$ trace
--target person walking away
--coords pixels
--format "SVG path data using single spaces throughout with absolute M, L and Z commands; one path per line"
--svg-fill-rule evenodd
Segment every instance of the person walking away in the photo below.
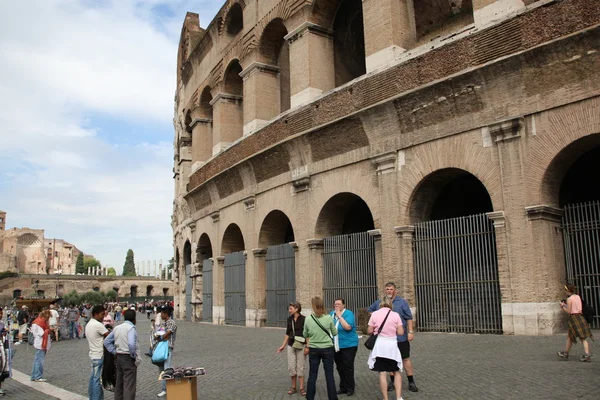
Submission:
M 291 379 L 292 386 L 287 393 L 291 395 L 297 392 L 297 388 L 299 384 L 298 390 L 301 396 L 306 396 L 306 392 L 304 389 L 304 379 L 306 355 L 304 353 L 304 343 L 298 342 L 295 338 L 303 338 L 303 333 L 305 316 L 301 315 L 301 304 L 297 302 L 289 303 L 288 310 L 289 316 L 287 320 L 287 324 L 285 336 L 282 345 L 277 349 L 277 353 L 281 353 L 287 346 L 287 355 L 288 369 Z
M 414 373 L 412 363 L 410 359 L 410 342 L 414 340 L 414 330 L 413 317 L 408 302 L 403 298 L 399 296 L 394 282 L 389 282 L 385 284 L 385 293 L 388 298 L 392 300 L 393 305 L 392 310 L 400 315 L 404 329 L 404 334 L 397 336 L 398 347 L 402 356 L 403 366 L 407 376 L 408 382 L 408 389 L 413 392 L 419 392 L 414 379 Z M 369 313 L 373 313 L 379 309 L 380 299 L 367 308 Z M 388 391 L 394 390 L 394 386 L 393 376 L 390 376 L 391 381 L 388 386 Z
M 318 375 L 319 364 L 322 360 L 326 379 L 328 398 L 330 400 L 338 400 L 333 370 L 334 358 L 334 341 L 333 337 L 338 333 L 332 318 L 325 311 L 323 300 L 319 297 L 314 297 L 311 302 L 313 313 L 310 317 L 306 318 L 303 331 L 303 335 L 306 339 L 306 347 L 303 352 L 309 356 L 309 377 L 307 387 L 307 400 L 314 400 L 316 393 L 316 382 Z
M 161 336 L 156 337 L 156 340 L 160 341 L 164 341 L 168 340 L 169 344 L 169 354 L 167 360 L 159 366 L 160 372 L 172 366 L 172 354 L 173 354 L 176 337 L 177 326 L 175 322 L 170 316 L 171 309 L 165 306 L 160 309 L 161 317 L 164 322 L 165 329 L 165 333 Z M 166 382 L 164 379 L 162 382 L 162 391 L 156 395 L 158 397 L 162 397 L 166 396 Z
M 72 303 L 68 311 L 67 317 L 69 329 L 69 339 L 75 339 L 75 336 L 77 339 L 81 338 L 79 336 L 78 323 L 80 315 L 78 308 Z
M 18 335 L 18 342 L 14 344 L 18 345 L 23 343 L 23 335 L 27 333 L 27 330 L 30 316 L 29 315 L 27 306 L 23 305 L 21 310 L 17 313 Z
M 121 317 L 122 307 L 117 302 L 117 304 L 115 307 L 115 319 L 114 317 L 115 322 L 119 322 L 121 321 Z
M 565 350 L 557 353 L 560 358 L 567 359 L 573 343 L 577 343 L 577 338 L 581 339 L 584 349 L 584 353 L 579 360 L 582 362 L 591 362 L 591 356 L 588 338 L 593 340 L 593 338 L 589 325 L 585 319 L 583 313 L 583 303 L 580 296 L 576 294 L 577 288 L 571 284 L 567 284 L 564 288 L 567 296 L 566 302 L 561 300 L 561 308 L 569 315 L 568 324 L 568 332 Z
M 334 339 L 334 349 L 335 347 L 334 359 L 338 373 L 340 377 L 340 388 L 337 393 L 340 394 L 346 393 L 348 397 L 354 395 L 355 390 L 354 367 L 355 358 L 358 348 L 358 335 L 356 330 L 355 317 L 354 313 L 346 308 L 345 299 L 339 298 L 334 301 L 334 310 L 330 313 L 339 334 Z
M 100 305 L 95 305 L 91 311 L 92 317 L 85 327 L 85 336 L 87 339 L 89 347 L 89 355 L 91 362 L 91 373 L 88 386 L 88 394 L 89 400 L 104 400 L 104 394 L 101 382 L 101 377 L 103 365 L 103 343 L 109 332 L 102 322 L 106 313 L 104 306 Z
M 54 303 L 49 306 L 50 310 L 49 309 L 50 313 L 49 323 L 51 332 L 53 332 L 55 337 L 55 341 L 57 341 L 58 343 L 59 337 L 59 314 Z
M 136 314 L 135 310 L 127 310 L 123 313 L 124 323 L 116 327 L 105 339 L 104 345 L 110 353 L 116 356 L 117 363 L 116 374 L 116 382 L 114 396 L 114 400 L 135 400 L 136 396 L 137 373 L 137 369 L 141 361 L 136 326 Z
M 85 328 L 87 324 L 90 320 L 92 316 L 92 313 L 89 304 L 84 304 L 83 310 L 82 310 L 81 314 L 81 318 L 82 322 L 81 326 L 83 337 L 84 338 L 86 338 Z
M 50 317 L 50 313 L 48 309 L 44 309 L 33 322 L 31 329 L 34 339 L 34 343 L 35 353 L 32 370 L 31 381 L 38 382 L 46 382 L 47 380 L 43 378 L 43 370 L 46 354 L 51 347 L 50 327 L 48 322 Z
M 397 335 L 402 336 L 404 333 L 403 323 L 400 315 L 392 310 L 393 304 L 392 299 L 385 295 L 379 302 L 380 309 L 376 311 L 372 314 L 368 323 L 368 335 L 378 334 L 375 344 L 369 355 L 368 364 L 371 370 L 379 372 L 380 387 L 384 400 L 388 400 L 388 394 L 387 375 L 391 374 L 393 379 L 396 392 L 396 399 L 402 400 L 402 379 L 401 375 L 403 364 L 401 352 L 397 345 Z

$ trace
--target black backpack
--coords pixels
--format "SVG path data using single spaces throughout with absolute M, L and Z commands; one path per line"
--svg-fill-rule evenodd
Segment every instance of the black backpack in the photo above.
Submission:
M 584 317 L 588 324 L 592 324 L 595 315 L 595 311 L 593 307 L 588 304 L 581 297 L 582 305 L 582 312 Z

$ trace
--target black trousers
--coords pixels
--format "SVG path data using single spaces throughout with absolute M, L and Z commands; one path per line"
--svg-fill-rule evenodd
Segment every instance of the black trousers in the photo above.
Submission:
M 135 400 L 136 396 L 137 372 L 137 367 L 135 364 L 135 360 L 128 354 L 118 354 L 116 364 L 116 382 L 114 394 L 114 400 Z
M 354 362 L 358 347 L 354 347 L 344 348 L 335 353 L 334 358 L 337 370 L 340 377 L 340 390 L 347 392 L 355 392 L 354 366 Z

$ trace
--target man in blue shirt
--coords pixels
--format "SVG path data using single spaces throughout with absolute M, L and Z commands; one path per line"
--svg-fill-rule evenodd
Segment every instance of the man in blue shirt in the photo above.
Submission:
M 116 382 L 114 396 L 114 400 L 135 400 L 136 396 L 137 368 L 141 360 L 140 355 L 139 344 L 135 325 L 136 321 L 136 312 L 133 310 L 126 310 L 123 314 L 125 322 L 117 327 L 109 334 L 105 340 L 104 345 L 109 352 L 116 356 Z
M 334 309 L 330 314 L 334 320 L 338 333 L 334 338 L 334 346 L 335 348 L 334 359 L 338 373 L 340 377 L 340 388 L 338 394 L 346 393 L 348 397 L 354 395 L 355 388 L 354 369 L 354 362 L 358 347 L 358 336 L 356 330 L 355 317 L 352 311 L 345 309 L 345 299 L 339 298 L 334 301 Z
M 406 372 L 409 384 L 409 390 L 413 392 L 418 392 L 418 389 L 414 381 L 412 363 L 410 359 L 410 341 L 414 340 L 413 321 L 413 316 L 410 307 L 405 299 L 399 296 L 398 296 L 395 283 L 391 282 L 385 283 L 385 292 L 387 297 L 392 299 L 393 307 L 393 311 L 397 312 L 400 316 L 404 327 L 404 335 L 397 337 L 398 346 L 403 360 L 403 365 Z M 378 310 L 380 301 L 378 300 L 369 307 L 368 312 L 371 313 Z M 388 391 L 394 390 L 393 380 L 388 386 Z

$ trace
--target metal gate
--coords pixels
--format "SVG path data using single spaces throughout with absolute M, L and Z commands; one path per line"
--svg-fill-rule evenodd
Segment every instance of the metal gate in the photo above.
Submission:
M 202 308 L 203 314 L 203 321 L 212 322 L 213 314 L 213 262 L 210 258 L 203 261 L 203 303 Z
M 498 273 L 495 233 L 493 222 L 484 214 L 456 218 L 415 224 L 414 252 L 416 300 L 418 317 L 417 325 L 419 331 L 459 332 L 464 333 L 502 333 L 501 300 Z
M 564 208 L 563 227 L 563 233 L 568 281 L 576 285 L 582 298 L 595 309 L 595 313 L 592 328 L 596 329 L 600 328 L 600 201 L 568 205 Z
M 245 311 L 246 311 L 245 288 L 245 265 L 246 257 L 243 251 L 232 253 L 225 255 L 224 262 L 225 296 L 225 323 L 233 325 L 246 325 L 246 320 Z
M 346 307 L 357 315 L 358 309 L 369 307 L 378 297 L 378 293 L 376 277 L 376 263 L 374 238 L 366 232 L 335 236 L 324 239 L 323 264 L 323 286 L 324 300 L 326 309 L 333 308 L 333 304 L 336 298 L 341 297 L 345 299 Z
M 288 307 L 289 303 L 296 301 L 295 286 L 295 250 L 290 244 L 282 244 L 268 247 L 266 257 L 266 290 L 267 326 L 276 326 L 285 327 L 287 322 L 288 314 Z
M 191 276 L 192 272 L 193 264 L 187 264 L 185 272 L 186 281 L 185 290 L 185 321 L 191 321 L 192 317 L 192 303 L 191 305 L 192 300 L 193 284 Z

